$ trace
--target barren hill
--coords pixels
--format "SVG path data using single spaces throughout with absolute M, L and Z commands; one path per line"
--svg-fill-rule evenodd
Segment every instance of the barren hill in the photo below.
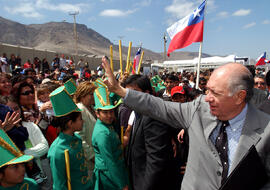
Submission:
M 50 50 L 58 52 L 67 53 L 74 53 L 74 46 L 73 23 L 63 22 L 51 22 L 43 24 L 37 24 L 25 25 L 0 17 L 0 42 L 11 44 Z M 112 43 L 110 40 L 93 30 L 82 24 L 77 24 L 78 42 L 78 53 L 83 54 L 104 55 L 109 53 L 109 47 Z M 167 58 L 167 60 L 185 59 L 191 59 L 198 56 L 198 52 L 177 52 L 171 54 L 170 58 Z M 157 53 L 147 49 L 143 49 L 145 53 L 144 60 L 163 60 L 163 53 Z M 118 49 L 118 45 L 113 45 L 114 53 L 114 57 L 119 58 Z M 128 47 L 122 46 L 122 52 L 124 57 L 127 55 Z M 131 51 L 131 55 L 134 56 L 138 48 L 139 47 L 133 47 Z M 203 57 L 210 56 L 203 53 Z

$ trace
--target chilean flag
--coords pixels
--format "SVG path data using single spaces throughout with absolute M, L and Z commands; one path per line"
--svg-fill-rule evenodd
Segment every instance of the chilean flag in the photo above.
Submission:
M 135 71 L 137 74 L 137 71 L 140 59 L 141 51 L 141 47 L 140 47 L 137 52 L 134 58 L 133 65 L 132 74 L 135 74 Z
M 265 65 L 266 53 L 265 51 L 262 55 L 259 55 L 261 56 L 257 58 L 256 62 L 257 62 L 255 66 L 264 65 Z
M 167 29 L 167 31 L 171 39 L 168 50 L 167 55 L 169 56 L 171 52 L 175 51 L 174 50 L 183 48 L 190 45 L 195 42 L 202 42 L 203 40 L 203 35 L 204 17 L 205 1 L 203 1 L 203 2 L 194 12 L 175 23 Z

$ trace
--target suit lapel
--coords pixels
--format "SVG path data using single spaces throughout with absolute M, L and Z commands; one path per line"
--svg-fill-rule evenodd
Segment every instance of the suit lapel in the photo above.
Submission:
M 210 111 L 209 107 L 208 107 L 204 110 L 202 110 L 203 116 L 202 120 L 202 124 L 204 132 L 205 139 L 207 143 L 211 142 L 211 144 L 213 144 L 210 139 L 210 136 L 212 132 L 216 127 L 218 125 L 218 121 L 216 117 L 211 114 Z
M 210 111 L 209 107 L 207 107 L 202 110 L 203 115 L 202 122 L 202 123 L 204 134 L 204 135 L 206 142 L 212 151 L 211 151 L 214 156 L 213 158 L 215 158 L 217 162 L 221 165 L 222 165 L 221 161 L 218 155 L 218 153 L 215 146 L 211 140 L 210 138 L 211 134 L 216 127 L 217 127 L 218 123 L 218 122 L 217 118 L 210 113 Z
M 248 110 L 244 124 L 239 141 L 234 157 L 232 162 L 232 166 L 230 170 L 230 172 L 237 166 L 243 157 L 248 151 L 252 145 L 256 145 L 259 141 L 261 138 L 261 136 L 256 132 L 261 129 L 260 128 L 259 124 L 260 122 L 256 116 L 258 114 L 255 109 L 250 103 L 248 106 Z

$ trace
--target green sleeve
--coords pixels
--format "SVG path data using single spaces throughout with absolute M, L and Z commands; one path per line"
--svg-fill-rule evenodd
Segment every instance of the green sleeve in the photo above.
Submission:
M 67 188 L 66 171 L 65 163 L 65 159 L 64 152 L 60 152 L 56 151 L 54 156 L 50 158 L 50 164 L 52 173 L 53 181 L 53 189 L 56 190 L 66 190 Z
M 103 158 L 108 170 L 109 174 L 109 178 L 110 178 L 112 182 L 114 182 L 119 189 L 121 189 L 127 185 L 128 185 L 128 176 L 127 171 L 125 167 L 123 158 L 119 154 L 121 150 L 114 151 L 112 151 L 116 149 L 116 143 L 112 141 L 116 140 L 112 138 L 112 135 L 103 133 L 100 133 L 99 136 L 98 141 L 98 145 L 100 152 L 102 158 Z

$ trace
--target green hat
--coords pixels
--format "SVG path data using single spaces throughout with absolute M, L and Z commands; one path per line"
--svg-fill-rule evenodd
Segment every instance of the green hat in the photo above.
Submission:
M 33 156 L 29 155 L 24 155 L 18 148 L 15 144 L 5 132 L 1 129 L 0 130 L 0 152 L 1 156 L 0 163 L 0 168 L 6 165 L 17 164 L 30 161 L 32 158 L 33 160 Z
M 106 87 L 106 85 L 102 79 L 101 78 L 97 78 L 94 83 L 95 86 L 98 87 Z
M 64 85 L 67 91 L 70 95 L 73 95 L 76 91 L 77 87 L 75 82 L 72 78 L 70 79 L 64 83 Z
M 157 86 L 153 87 L 155 88 L 155 92 L 157 92 L 161 90 L 167 88 L 165 86 L 160 83 L 158 83 Z
M 67 115 L 73 112 L 81 112 L 81 111 L 74 102 L 64 86 L 61 86 L 55 90 L 50 94 L 50 98 L 54 112 L 56 117 L 59 117 Z
M 153 85 L 157 84 L 157 80 L 156 76 L 155 76 L 151 78 L 151 83 L 152 81 Z
M 110 97 L 110 93 L 106 87 L 98 87 L 94 92 L 95 107 L 93 107 L 97 110 L 99 109 L 103 110 L 107 110 L 114 109 L 116 107 L 121 103 L 122 103 L 121 99 L 117 102 L 118 101 L 113 102 L 112 98 Z
M 159 83 L 163 81 L 158 75 L 156 75 L 152 77 L 151 80 L 154 84 L 155 84 Z

